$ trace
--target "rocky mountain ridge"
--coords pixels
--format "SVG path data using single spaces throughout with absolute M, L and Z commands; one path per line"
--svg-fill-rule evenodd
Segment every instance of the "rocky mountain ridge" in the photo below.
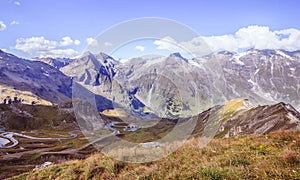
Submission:
M 85 67 L 89 73 L 78 79 L 84 86 L 93 92 L 101 95 L 121 105 L 124 109 L 140 114 L 150 111 L 162 117 L 175 118 L 179 116 L 186 116 L 195 115 L 209 108 L 226 102 L 236 98 L 245 97 L 255 104 L 272 104 L 280 102 L 288 103 L 300 110 L 300 66 L 299 51 L 291 52 L 280 50 L 263 50 L 251 49 L 241 53 L 235 53 L 226 51 L 213 53 L 199 58 L 189 59 L 184 58 L 178 53 L 174 53 L 166 57 L 147 58 L 143 57 L 131 59 L 122 63 L 112 60 L 114 66 L 106 66 L 110 73 L 108 77 L 106 72 L 101 73 L 99 65 L 93 65 Z M 110 78 L 103 78 L 102 83 L 95 83 L 98 75 Z M 68 69 L 72 69 L 72 63 L 64 68 L 64 73 L 68 74 Z M 80 75 L 83 70 L 76 70 Z M 73 70 L 73 76 L 78 76 Z M 103 63 L 100 56 L 101 65 Z
M 198 116 L 198 122 L 204 122 L 205 126 L 208 126 L 210 122 L 214 122 L 218 128 L 216 132 L 216 137 L 226 137 L 243 135 L 252 134 L 267 134 L 274 131 L 283 130 L 300 130 L 300 113 L 294 108 L 290 105 L 282 102 L 274 104 L 268 105 L 262 105 L 256 106 L 252 105 L 248 99 L 236 99 L 232 100 L 221 106 L 217 106 L 201 113 Z M 195 129 L 197 130 L 197 126 Z
M 87 52 L 80 57 L 64 63 L 60 70 L 75 81 L 95 94 L 106 98 L 129 112 L 143 116 L 150 112 L 162 117 L 172 118 L 195 115 L 211 107 L 222 104 L 236 98 L 245 97 L 255 104 L 272 104 L 280 102 L 288 103 L 299 110 L 300 98 L 300 51 L 290 52 L 279 50 L 261 50 L 251 49 L 241 53 L 235 53 L 226 51 L 213 53 L 199 58 L 189 59 L 184 58 L 178 53 L 174 53 L 166 57 L 161 56 L 152 58 L 142 57 L 120 62 L 103 53 L 95 54 Z M 54 91 L 50 99 L 49 90 L 53 91 L 53 87 L 57 86 L 59 91 L 71 98 L 70 80 L 66 76 L 57 79 L 56 75 L 63 76 L 63 74 L 43 63 L 21 60 L 22 64 L 19 68 L 24 71 L 13 70 L 15 74 L 8 76 L 11 72 L 7 73 L 5 69 L 15 67 L 20 58 L 1 51 L 2 73 L 3 78 L 2 84 L 9 85 L 8 81 L 20 90 L 29 90 L 41 98 L 55 102 L 67 98 L 57 98 Z M 36 87 L 47 89 L 48 95 L 43 95 Z M 20 77 L 29 72 L 32 72 L 25 80 Z M 38 80 L 31 81 L 35 77 L 43 77 Z M 24 89 L 25 81 L 30 81 Z M 15 63 L 11 66 L 6 62 Z M 31 65 L 35 69 L 28 69 Z M 49 75 L 50 68 L 53 73 Z M 48 88 L 47 82 L 52 86 Z M 55 64 L 50 64 L 57 68 Z M 61 85 L 52 85 L 56 83 Z
M 7 87 L 21 91 L 27 91 L 42 99 L 55 103 L 61 102 L 71 98 L 71 93 L 72 79 L 53 67 L 47 64 L 41 62 L 35 61 L 26 60 L 15 56 L 11 54 L 0 51 L 0 85 L 3 85 Z M 5 95 L 5 91 L 2 91 L 1 95 Z

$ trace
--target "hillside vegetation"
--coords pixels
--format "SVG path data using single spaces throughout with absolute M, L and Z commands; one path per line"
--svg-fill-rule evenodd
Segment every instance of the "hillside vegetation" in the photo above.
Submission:
M 266 135 L 254 135 L 240 136 L 228 138 L 213 139 L 206 148 L 199 148 L 199 138 L 194 138 L 187 141 L 185 145 L 167 157 L 155 162 L 136 164 L 126 163 L 114 160 L 99 153 L 94 154 L 84 160 L 77 160 L 51 166 L 43 170 L 30 172 L 10 179 L 300 179 L 300 131 L 277 131 Z

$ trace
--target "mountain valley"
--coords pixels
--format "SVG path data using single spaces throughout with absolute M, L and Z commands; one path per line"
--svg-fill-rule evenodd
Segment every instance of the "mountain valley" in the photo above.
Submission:
M 289 150 L 295 161 L 291 163 L 283 157 L 285 165 L 290 168 L 294 168 L 295 174 L 284 174 L 283 177 L 299 177 L 299 164 L 298 147 L 300 124 L 300 56 L 298 51 L 290 52 L 279 50 L 261 50 L 251 49 L 241 53 L 223 51 L 192 59 L 186 59 L 176 52 L 167 56 L 134 58 L 125 62 L 120 62 L 103 53 L 95 54 L 88 52 L 77 58 L 71 59 L 36 58 L 32 60 L 26 60 L 0 50 L 0 86 L 1 90 L 0 101 L 0 152 L 1 178 L 6 178 L 30 171 L 25 177 L 39 177 L 33 169 L 47 161 L 56 164 L 73 159 L 83 159 L 100 150 L 113 141 L 126 141 L 139 144 L 144 148 L 153 148 L 162 149 L 166 147 L 161 140 L 171 132 L 191 122 L 192 129 L 184 129 L 188 134 L 187 142 L 191 144 L 175 152 L 160 163 L 173 162 L 172 157 L 182 151 L 192 153 L 189 149 L 195 149 L 193 143 L 205 137 L 212 140 L 205 149 L 196 151 L 206 154 L 223 153 L 229 156 L 229 167 L 255 166 L 256 159 L 273 157 L 281 159 L 283 155 L 275 152 L 285 153 Z M 121 168 L 125 167 L 138 172 L 131 164 L 125 164 L 118 170 L 119 164 L 113 160 L 107 160 L 99 153 L 78 163 L 89 163 L 91 157 L 117 166 L 113 171 L 115 175 L 109 174 L 107 167 L 101 169 L 97 163 L 95 169 L 83 170 L 68 168 L 72 171 L 79 171 L 75 178 L 83 177 L 83 173 L 90 173 L 97 176 L 117 178 L 128 177 Z M 245 162 L 245 154 L 238 154 L 237 166 L 231 163 L 232 157 L 228 154 L 222 141 L 240 145 L 240 149 L 249 152 L 254 159 Z M 40 172 L 47 172 L 43 178 L 57 177 L 62 178 L 60 171 L 52 168 L 65 168 L 72 161 L 60 166 L 53 166 Z M 212 177 L 211 172 L 200 167 L 199 171 L 191 175 L 197 177 Z M 217 171 L 224 177 L 241 177 L 240 173 L 233 175 L 222 166 Z M 124 161 L 130 161 L 137 156 L 124 157 Z M 267 169 L 273 172 L 274 177 L 280 177 L 277 171 Z M 239 143 L 250 140 L 254 145 L 244 144 Z M 265 138 L 271 138 L 259 145 L 259 141 Z M 222 149 L 218 149 L 216 144 L 222 144 Z M 290 147 L 282 151 L 281 146 Z M 287 140 L 281 140 L 284 136 L 288 136 Z M 149 163 L 145 169 L 153 165 Z M 288 173 L 285 168 L 282 173 Z M 177 143 L 173 140 L 168 143 Z M 49 170 L 54 173 L 47 174 Z M 153 179 L 155 174 L 151 171 Z

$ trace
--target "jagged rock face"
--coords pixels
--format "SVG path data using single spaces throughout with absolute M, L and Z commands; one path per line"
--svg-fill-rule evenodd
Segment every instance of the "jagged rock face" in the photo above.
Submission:
M 118 103 L 126 107 L 127 104 L 132 105 L 135 109 L 147 107 L 152 112 L 160 117 L 170 118 L 185 117 L 194 115 L 212 106 L 209 93 L 210 83 L 206 73 L 203 69 L 190 65 L 187 59 L 183 58 L 179 53 L 174 53 L 167 57 L 162 57 L 151 59 L 136 58 L 126 62 L 118 66 L 118 72 L 115 79 L 125 91 L 121 94 L 118 89 L 113 87 L 113 95 Z M 134 96 L 135 98 L 130 98 L 124 102 L 121 102 L 126 93 L 130 96 Z M 139 106 L 137 108 L 136 97 L 139 101 Z M 202 88 L 203 91 L 197 91 Z
M 138 89 L 136 96 L 146 107 L 156 107 L 162 111 L 159 114 L 194 114 L 190 112 L 200 113 L 202 111 L 218 104 L 222 104 L 232 99 L 243 97 L 247 98 L 257 104 L 267 104 L 279 102 L 283 102 L 290 103 L 298 109 L 300 109 L 300 65 L 299 52 L 289 52 L 278 50 L 257 50 L 253 49 L 242 53 L 223 52 L 215 53 L 198 59 L 188 60 L 177 53 L 172 54 L 168 57 L 149 59 L 136 58 L 122 64 L 116 77 L 122 77 L 126 79 L 122 82 L 131 82 L 129 89 Z M 177 105 L 179 112 L 170 110 L 167 106 L 168 102 Z M 169 96 L 174 96 L 175 100 L 162 98 L 167 88 Z M 183 112 L 185 106 L 193 109 L 187 113 Z M 195 99 L 199 102 L 198 105 L 194 103 Z M 180 91 L 169 92 L 175 89 Z M 157 95 L 152 97 L 154 91 Z M 188 71 L 188 75 L 184 74 Z
M 300 130 L 300 115 L 291 105 L 283 103 L 277 103 L 279 104 L 272 105 L 260 106 L 250 109 L 235 117 L 230 120 L 234 122 L 236 127 L 240 125 L 241 132 L 238 134 L 265 134 L 271 131 L 280 130 L 287 130 L 291 129 L 296 130 Z
M 242 53 L 234 53 L 225 51 L 211 54 L 203 57 L 189 60 L 183 57 L 178 53 L 174 53 L 167 57 L 143 58 L 135 58 L 123 63 L 118 63 L 108 56 L 104 54 L 95 55 L 88 53 L 61 69 L 64 73 L 74 77 L 92 92 L 104 96 L 130 111 L 134 111 L 140 113 L 147 111 L 162 117 L 175 118 L 179 116 L 185 117 L 195 115 L 209 108 L 236 98 L 244 97 L 250 99 L 253 103 L 260 104 L 269 104 L 283 101 L 292 105 L 299 109 L 300 99 L 300 65 L 299 52 L 288 52 L 280 50 L 258 50 L 252 49 Z
M 71 98 L 71 88 L 72 82 L 71 78 L 63 74 L 63 73 L 49 65 L 41 62 L 31 61 L 22 59 L 10 54 L 0 51 L 0 81 L 1 85 L 3 85 L 14 88 L 18 90 L 25 91 L 29 91 L 41 98 L 55 103 L 67 100 L 67 99 Z
M 217 106 L 203 112 L 198 115 L 198 127 L 196 127 L 196 133 L 202 133 L 205 127 L 212 126 L 208 124 L 213 122 L 216 132 L 215 132 L 217 137 L 225 137 L 242 135 L 251 134 L 265 134 L 269 133 L 273 131 L 282 130 L 300 130 L 300 113 L 294 109 L 291 105 L 287 104 L 281 102 L 276 104 L 270 105 L 257 106 L 249 105 L 249 100 L 243 99 L 245 100 L 233 100 L 221 106 Z
M 225 129 L 230 127 L 228 134 L 235 135 L 256 134 L 266 134 L 272 131 L 281 130 L 300 130 L 300 113 L 295 110 L 291 105 L 283 103 L 277 103 L 279 104 L 261 106 L 255 107 L 239 113 L 224 123 L 223 125 Z
M 208 106 L 201 108 L 195 106 L 198 102 L 200 94 L 196 93 L 197 86 L 205 87 L 210 85 L 205 75 L 205 72 L 188 64 L 188 60 L 184 58 L 178 53 L 172 54 L 168 57 L 153 58 L 152 60 L 139 58 L 131 60 L 124 64 L 118 63 L 110 57 L 102 53 L 95 55 L 86 52 L 81 58 L 77 59 L 70 64 L 62 68 L 63 72 L 68 75 L 74 77 L 77 82 L 96 94 L 103 96 L 113 101 L 117 106 L 121 106 L 127 111 L 135 113 L 139 115 L 144 115 L 155 114 L 162 117 L 176 118 L 180 115 L 184 114 L 188 116 L 195 114 L 210 107 L 207 103 L 202 103 Z M 208 90 L 204 93 L 200 95 L 210 102 Z M 196 79 L 200 83 L 194 83 Z
M 102 60 L 100 67 L 97 74 L 95 78 L 94 86 L 101 86 L 101 83 L 103 83 L 103 85 L 108 84 L 111 86 L 112 82 L 112 78 L 116 75 L 115 63 L 116 64 L 118 63 L 111 57 L 103 53 L 101 53 L 97 55 L 96 58 Z M 111 90 L 111 87 L 110 88 Z
M 256 50 L 254 49 L 240 54 L 224 52 L 214 54 L 208 58 L 208 63 L 204 61 L 197 61 L 205 64 L 204 65 L 209 69 L 222 77 L 221 81 L 224 85 L 225 86 L 214 85 L 220 81 L 214 81 L 213 86 L 215 86 L 223 91 L 222 95 L 228 100 L 240 97 L 246 97 L 257 103 L 273 103 L 282 101 L 293 105 L 298 109 L 300 109 L 300 63 L 299 57 L 297 56 L 298 52 L 293 52 L 289 53 L 284 51 L 276 50 Z M 215 64 L 219 64 L 220 69 L 215 69 Z
M 86 86 L 88 89 L 93 91 L 94 93 L 99 94 L 99 92 L 95 91 L 95 87 L 101 88 L 101 92 L 111 92 L 112 80 L 116 73 L 116 69 L 115 66 L 118 62 L 116 61 L 111 57 L 103 53 L 101 53 L 97 55 L 95 55 L 87 51 L 84 55 L 79 58 L 74 60 L 73 62 L 66 66 L 61 69 L 62 72 L 69 76 L 73 77 L 78 82 Z

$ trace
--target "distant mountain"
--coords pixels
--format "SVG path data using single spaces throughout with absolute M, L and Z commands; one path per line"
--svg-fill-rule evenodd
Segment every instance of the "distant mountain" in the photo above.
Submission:
M 134 58 L 124 62 L 120 62 L 103 53 L 95 54 L 87 52 L 80 57 L 73 59 L 56 59 L 46 58 L 35 61 L 27 61 L 1 51 L 1 75 L 3 76 L 1 84 L 22 90 L 28 90 L 39 97 L 52 102 L 57 102 L 71 97 L 71 78 L 90 91 L 113 102 L 127 111 L 142 117 L 152 114 L 162 117 L 171 118 L 194 116 L 211 107 L 221 105 L 230 100 L 243 97 L 248 99 L 255 104 L 273 104 L 279 102 L 288 103 L 300 110 L 300 51 L 290 52 L 282 50 L 261 50 L 251 49 L 241 53 L 235 53 L 226 51 L 213 53 L 205 56 L 192 59 L 184 58 L 180 53 L 173 53 L 166 57 L 158 56 Z M 54 66 L 50 66 L 38 61 L 43 61 Z M 108 109 L 112 109 L 111 103 L 104 103 L 109 105 Z M 102 104 L 100 109 L 106 109 Z M 6 66 L 7 62 L 11 65 Z
M 55 68 L 47 64 L 41 62 L 22 59 L 8 53 L 6 53 L 0 50 L 0 85 L 4 86 L 8 89 L 7 91 L 3 89 L 1 93 L 2 99 L 6 96 L 16 96 L 10 93 L 14 90 L 18 91 L 18 94 L 23 91 L 24 92 L 29 92 L 30 96 L 34 96 L 41 99 L 46 100 L 50 102 L 55 103 L 61 102 L 71 98 L 71 94 L 72 92 L 71 87 L 72 83 L 72 79 L 61 72 Z M 23 94 L 23 99 L 30 98 Z M 6 92 L 11 92 L 7 95 Z
M 228 100 L 240 97 L 246 97 L 252 101 L 261 104 L 266 104 L 280 102 L 288 103 L 294 106 L 299 110 L 300 108 L 300 63 L 299 52 L 288 52 L 280 50 L 260 50 L 252 49 L 242 53 L 221 52 L 212 54 L 208 56 L 196 59 L 197 63 L 202 64 L 211 72 L 219 76 L 218 78 L 213 80 L 212 86 L 222 91 L 220 93 L 221 97 Z
M 101 87 L 104 92 L 106 91 L 110 91 L 111 89 L 112 78 L 116 75 L 116 70 L 115 65 L 119 63 L 116 61 L 111 57 L 103 53 L 95 54 L 95 55 L 89 52 L 86 52 L 80 57 L 76 59 L 69 64 L 65 66 L 61 69 L 62 72 L 69 76 L 73 78 L 78 82 L 86 86 L 87 87 L 95 87 L 93 86 Z
M 47 57 L 49 58 L 35 58 L 31 59 L 34 61 L 38 61 L 43 62 L 50 65 L 55 68 L 58 69 L 60 69 L 65 66 L 69 64 L 74 61 L 74 59 L 66 58 L 51 58 Z
M 114 80 L 119 83 L 113 87 L 112 93 L 118 103 L 123 105 L 125 107 L 135 110 L 139 109 L 149 110 L 160 117 L 171 118 L 176 118 L 180 116 L 188 116 L 199 113 L 207 109 L 213 105 L 208 91 L 211 83 L 205 70 L 189 63 L 187 59 L 183 58 L 178 52 L 165 57 L 161 57 L 152 59 L 138 58 L 132 59 L 117 66 L 118 71 Z M 127 94 L 133 98 L 124 98 Z M 123 91 L 118 90 L 123 88 Z
M 187 59 L 178 53 L 174 53 L 166 57 L 143 57 L 131 59 L 121 63 L 115 60 L 111 57 L 102 53 L 95 55 L 88 52 L 81 57 L 75 60 L 61 69 L 66 74 L 75 78 L 78 82 L 91 91 L 107 98 L 118 104 L 128 111 L 139 114 L 143 116 L 149 113 L 168 118 L 185 117 L 198 114 L 210 107 L 223 104 L 230 100 L 243 97 L 249 99 L 256 104 L 273 104 L 279 102 L 284 102 L 293 105 L 296 109 L 300 109 L 300 51 L 290 52 L 279 50 L 261 50 L 251 49 L 242 53 L 235 53 L 226 51 L 213 53 L 202 57 L 191 59 Z
M 118 72 L 115 78 L 119 83 L 122 82 L 129 92 L 136 89 L 135 96 L 146 106 L 155 111 L 159 114 L 163 114 L 167 116 L 179 114 L 184 116 L 199 113 L 208 108 L 238 98 L 244 97 L 249 99 L 256 104 L 273 104 L 277 102 L 283 102 L 288 103 L 300 110 L 300 60 L 298 51 L 292 52 L 288 52 L 280 50 L 260 50 L 252 49 L 242 53 L 234 53 L 225 51 L 211 54 L 203 57 L 190 60 L 185 59 L 178 53 L 174 53 L 167 57 L 163 57 L 152 59 L 136 58 L 125 62 L 118 66 Z M 174 108 L 174 104 L 179 109 L 179 113 Z M 165 106 L 172 103 L 172 107 Z

